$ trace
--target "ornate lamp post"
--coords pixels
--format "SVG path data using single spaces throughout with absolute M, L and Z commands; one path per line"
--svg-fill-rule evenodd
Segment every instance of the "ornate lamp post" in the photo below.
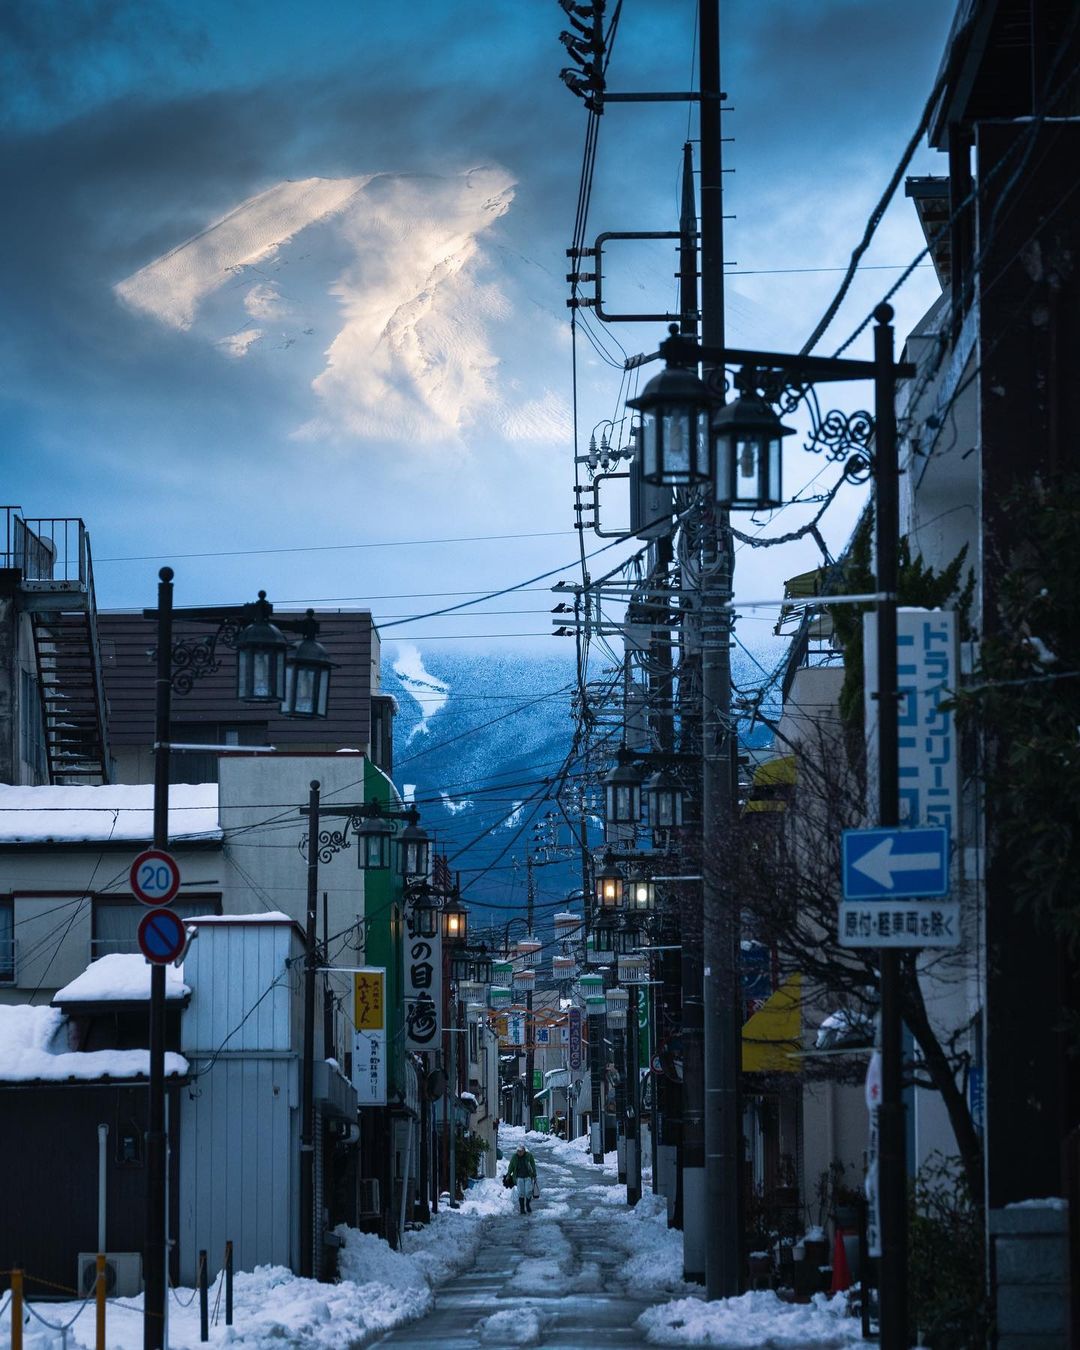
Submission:
M 827 451 L 851 478 L 875 477 L 877 577 L 879 824 L 891 827 L 899 822 L 897 762 L 898 713 L 896 623 L 899 528 L 895 395 L 897 378 L 915 376 L 914 366 L 894 361 L 891 307 L 883 303 L 874 310 L 874 360 L 753 351 L 699 343 L 673 328 L 658 352 L 668 366 L 630 406 L 642 412 L 644 441 L 652 447 L 642 461 L 647 481 L 676 483 L 684 458 L 682 448 L 701 425 L 709 391 L 691 370 L 699 364 L 718 369 L 738 365 L 740 397 L 726 410 L 721 396 L 714 398 L 710 434 L 715 440 L 714 501 L 718 509 L 756 509 L 781 502 L 780 443 L 788 431 L 767 405 L 779 396 L 790 411 L 813 383 L 874 380 L 876 414 L 824 420 L 816 429 L 807 449 Z M 706 1284 L 709 1298 L 738 1293 L 740 1284 L 738 1036 L 734 1002 L 738 987 L 735 907 L 723 893 L 723 879 L 706 871 L 703 888 L 704 944 L 706 1214 L 708 1219 Z M 891 1350 L 907 1345 L 906 1190 L 898 948 L 880 951 L 883 1075 L 880 1126 L 882 1255 L 882 1345 Z M 726 828 L 731 803 L 724 786 L 728 765 L 706 751 L 701 824 L 706 845 Z M 712 716 L 723 720 L 730 701 L 727 668 L 714 679 L 707 660 L 703 665 L 703 699 Z M 702 51 L 719 43 L 702 35 Z M 673 427 L 669 457 L 664 430 Z
M 218 642 L 237 649 L 237 699 L 250 703 L 279 705 L 286 716 L 327 716 L 330 658 L 317 639 L 318 627 L 311 609 L 304 621 L 282 620 L 272 624 L 273 608 L 261 590 L 255 603 L 239 606 L 184 609 L 182 618 L 218 624 L 214 634 L 194 642 L 173 642 L 173 569 L 164 566 L 159 572 L 157 609 L 143 610 L 143 617 L 157 623 L 153 835 L 155 848 L 167 850 L 172 693 L 189 694 L 198 678 L 219 671 Z M 167 1277 L 165 1080 L 165 966 L 154 964 L 151 974 L 148 1105 L 146 1148 L 146 1238 L 144 1252 L 144 1350 L 159 1350 L 164 1340 Z M 309 914 L 309 966 L 314 962 L 314 914 Z M 283 630 L 301 633 L 302 641 L 293 649 Z M 291 695 L 288 686 L 290 667 L 293 681 Z

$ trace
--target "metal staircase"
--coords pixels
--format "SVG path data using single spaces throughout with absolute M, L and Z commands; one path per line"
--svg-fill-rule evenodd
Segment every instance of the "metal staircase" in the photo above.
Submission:
M 90 540 L 82 519 L 52 518 L 29 520 L 9 518 L 7 560 L 18 572 L 19 605 L 30 617 L 42 708 L 48 780 L 51 784 L 110 782 L 110 765 L 105 694 L 98 637 Z

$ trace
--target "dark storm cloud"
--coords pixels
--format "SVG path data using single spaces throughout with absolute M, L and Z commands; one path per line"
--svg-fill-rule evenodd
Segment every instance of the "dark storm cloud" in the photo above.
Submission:
M 100 98 L 127 82 L 135 70 L 141 78 L 161 78 L 179 62 L 196 61 L 206 50 L 206 39 L 189 11 L 180 11 L 161 0 L 6 0 L 0 8 L 0 86 L 4 91 L 0 113 L 4 120 L 60 121 L 86 99 Z

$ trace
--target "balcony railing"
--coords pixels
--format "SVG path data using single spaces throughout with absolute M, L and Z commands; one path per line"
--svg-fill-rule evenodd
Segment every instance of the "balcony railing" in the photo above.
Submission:
M 85 526 L 80 518 L 23 518 L 14 507 L 3 507 L 3 551 L 0 555 L 0 567 L 19 569 L 23 585 L 70 590 L 85 590 L 88 583 L 88 547 Z

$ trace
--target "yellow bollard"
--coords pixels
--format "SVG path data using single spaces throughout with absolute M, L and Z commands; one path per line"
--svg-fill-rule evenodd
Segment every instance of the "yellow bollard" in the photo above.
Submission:
M 23 1273 L 21 1269 L 16 1268 L 11 1271 L 11 1301 L 10 1305 L 11 1319 L 11 1344 L 12 1350 L 23 1350 Z
M 98 1253 L 96 1259 L 96 1283 L 95 1290 L 96 1312 L 96 1350 L 106 1350 L 106 1257 L 104 1253 Z

